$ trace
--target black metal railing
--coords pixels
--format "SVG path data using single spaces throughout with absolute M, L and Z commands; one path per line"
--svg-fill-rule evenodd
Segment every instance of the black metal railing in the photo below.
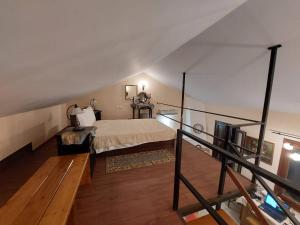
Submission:
M 159 113 L 156 114 L 159 115 L 171 120 L 180 124 L 182 123 L 183 126 L 193 129 L 195 131 L 197 131 L 215 139 L 224 143 L 225 143 L 225 139 L 219 137 L 202 130 L 197 129 L 190 125 L 183 122 L 177 120 L 165 114 Z M 247 152 L 250 152 L 254 154 L 243 156 L 245 159 L 248 159 L 260 157 L 260 155 L 255 154 L 249 149 L 245 147 L 237 145 L 237 144 L 230 142 L 230 144 L 234 146 Z M 249 123 L 233 125 L 229 125 L 233 128 L 236 128 L 250 126 L 260 125 L 262 123 L 258 122 L 256 123 Z
M 200 130 L 196 128 L 195 128 L 192 126 L 185 123 L 172 118 L 166 115 L 161 113 L 157 113 L 157 115 L 160 115 L 173 121 L 183 125 L 184 126 L 192 129 L 199 132 L 200 133 L 202 133 L 213 138 L 217 139 L 217 140 L 225 142 L 225 139 L 223 139 L 214 135 L 211 134 L 202 130 Z
M 260 121 L 255 120 L 247 118 L 246 118 L 235 116 L 224 114 L 217 113 L 208 111 L 201 110 L 188 107 L 183 107 L 184 110 L 188 110 L 202 113 L 213 115 L 229 118 L 233 119 L 242 120 L 254 123 L 259 123 Z M 160 105 L 168 106 L 176 108 L 182 108 L 179 106 L 170 104 L 159 102 L 156 103 Z
M 278 176 L 249 162 L 242 157 L 236 149 L 233 150 L 234 154 L 233 154 L 228 150 L 235 148 L 230 142 L 231 126 L 226 126 L 227 133 L 225 142 L 226 142 L 224 149 L 216 145 L 209 143 L 209 142 L 181 129 L 177 129 L 176 152 L 175 173 L 174 186 L 173 207 L 174 211 L 178 209 L 179 202 L 179 198 L 180 180 L 185 185 L 202 205 L 210 214 L 214 218 L 218 224 L 225 225 L 227 224 L 217 212 L 211 205 L 195 188 L 181 172 L 182 138 L 186 136 L 202 145 L 203 145 L 221 155 L 222 159 L 222 163 L 219 182 L 218 192 L 219 196 L 223 194 L 225 181 L 227 164 L 228 160 L 230 160 L 247 169 L 252 172 L 256 179 L 267 191 L 275 200 L 283 211 L 292 222 L 296 225 L 300 224 L 298 220 L 286 209 L 271 189 L 266 183 L 263 178 L 268 180 L 289 191 L 298 195 L 300 195 L 300 189 L 289 181 Z M 219 203 L 216 206 L 216 210 L 220 207 Z
M 291 220 L 294 224 L 299 224 L 297 220 L 294 215 L 292 215 L 288 209 L 286 209 L 282 203 L 278 198 L 276 195 L 267 184 L 263 179 L 254 172 L 251 170 L 250 170 L 255 178 L 272 197 L 276 202 L 279 206 L 284 212 Z M 239 157 L 243 158 L 243 156 L 236 150 L 234 146 L 230 144 L 230 147 L 235 150 L 233 152 L 239 156 Z

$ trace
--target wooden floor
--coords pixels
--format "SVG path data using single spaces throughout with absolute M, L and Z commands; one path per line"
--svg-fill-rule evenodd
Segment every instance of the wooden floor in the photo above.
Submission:
M 109 174 L 105 174 L 105 159 L 98 157 L 91 186 L 80 187 L 76 202 L 76 224 L 95 225 L 169 225 L 183 224 L 177 213 L 172 210 L 172 202 L 174 171 L 174 163 L 170 163 Z M 220 163 L 204 153 L 198 150 L 189 144 L 184 143 L 182 167 L 182 172 L 193 184 L 197 188 L 199 192 L 207 198 L 212 198 L 217 196 L 218 181 L 220 170 Z M 55 140 L 52 139 L 37 151 L 33 153 L 29 153 L 5 166 L 0 167 L 0 178 L 1 182 L 0 189 L 0 205 L 4 204 L 7 199 L 19 188 L 48 157 L 56 154 L 56 149 Z M 180 206 L 186 206 L 197 202 L 190 192 L 181 184 L 180 199 Z M 227 177 L 225 191 L 229 192 L 237 190 L 229 177 Z M 239 180 L 246 186 L 249 185 L 249 181 L 239 176 Z

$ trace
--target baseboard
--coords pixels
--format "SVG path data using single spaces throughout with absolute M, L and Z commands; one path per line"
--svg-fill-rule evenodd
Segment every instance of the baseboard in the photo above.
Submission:
M 152 142 L 146 143 L 134 146 L 121 149 L 117 149 L 115 150 L 98 153 L 96 155 L 97 159 L 99 157 L 115 156 L 127 154 L 131 154 L 141 152 L 157 150 L 162 149 L 170 149 L 174 150 L 175 148 L 175 140 L 173 139 L 171 140 L 164 141 Z

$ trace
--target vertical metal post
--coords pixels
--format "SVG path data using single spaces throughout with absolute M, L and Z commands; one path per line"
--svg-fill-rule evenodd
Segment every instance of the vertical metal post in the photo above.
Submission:
M 260 158 L 261 150 L 263 145 L 265 133 L 265 129 L 266 129 L 270 103 L 272 91 L 273 82 L 275 70 L 276 59 L 277 55 L 277 50 L 282 46 L 280 45 L 277 45 L 267 48 L 271 51 L 270 60 L 268 73 L 268 77 L 266 89 L 264 103 L 262 116 L 260 130 L 256 155 L 259 156 L 255 158 L 255 165 L 259 167 L 260 162 Z M 252 180 L 253 184 L 255 182 L 255 178 L 253 175 Z
M 178 130 L 177 129 L 176 148 L 176 152 L 175 171 L 174 183 L 173 202 L 173 210 L 177 210 L 178 209 L 179 201 L 180 178 L 181 168 L 181 164 L 182 144 L 182 133 Z M 187 73 L 183 72 L 182 83 L 181 103 L 180 122 L 180 130 L 182 130 L 183 126 L 183 113 L 184 107 L 185 87 L 185 78 L 186 74 Z
M 186 74 L 187 73 L 183 72 L 182 85 L 181 101 L 181 112 L 180 116 L 181 114 L 180 121 L 180 129 L 182 129 L 183 125 L 183 115 L 184 105 L 185 89 L 185 80 Z
M 174 183 L 173 202 L 173 210 L 177 210 L 178 209 L 179 201 L 179 193 L 180 183 L 181 165 L 182 146 L 182 134 L 179 129 L 178 131 L 177 129 L 176 147 L 176 151 L 175 170 Z
M 228 161 L 226 157 L 223 154 L 222 157 L 222 162 L 220 174 L 219 183 L 218 191 L 218 195 L 223 195 L 225 184 L 226 175 L 227 161 Z M 229 145 L 228 144 L 231 139 L 232 129 L 232 127 L 228 125 L 226 127 L 226 135 L 224 145 L 224 149 L 227 150 Z M 216 205 L 216 209 L 219 210 L 221 207 L 221 203 L 219 203 Z

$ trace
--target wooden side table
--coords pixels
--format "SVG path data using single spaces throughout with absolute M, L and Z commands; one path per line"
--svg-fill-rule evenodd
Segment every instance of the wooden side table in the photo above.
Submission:
M 141 117 L 141 110 L 146 110 L 144 109 L 148 110 L 148 117 L 151 118 L 152 118 L 152 107 L 148 106 L 143 106 L 145 107 L 138 108 L 138 114 L 139 118 L 138 116 L 139 120 Z
M 154 105 L 152 104 L 143 104 L 141 105 L 137 104 L 133 104 L 131 105 L 133 112 L 133 119 L 135 119 L 135 112 L 137 108 L 138 114 L 138 119 L 142 118 L 141 117 L 141 110 L 148 110 L 148 118 L 152 118 L 152 110 Z
M 58 151 L 58 155 L 67 155 L 72 154 L 89 153 L 90 155 L 90 167 L 91 175 L 93 175 L 94 168 L 96 160 L 96 152 L 93 145 L 94 135 L 95 132 L 97 128 L 95 127 L 85 127 L 85 129 L 81 131 L 73 131 L 73 127 L 68 127 L 56 134 L 57 145 Z

